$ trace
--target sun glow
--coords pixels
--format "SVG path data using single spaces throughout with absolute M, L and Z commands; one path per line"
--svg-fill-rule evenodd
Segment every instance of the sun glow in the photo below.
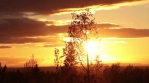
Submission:
M 87 41 L 84 45 L 84 48 L 85 50 L 88 54 L 90 60 L 95 60 L 98 54 L 99 55 L 100 55 L 99 46 L 99 42 L 92 40 Z
M 91 39 L 87 41 L 84 41 L 83 46 L 85 54 L 86 55 L 81 57 L 80 56 L 81 60 L 86 61 L 87 59 L 86 54 L 86 52 L 89 58 L 89 61 L 94 63 L 96 59 L 97 60 L 98 59 L 98 60 L 103 62 L 104 63 L 108 63 L 117 62 L 118 60 L 115 56 L 109 55 L 110 54 L 106 53 L 110 51 L 105 51 L 106 49 L 105 50 L 106 46 L 105 41 L 100 42 L 97 38 L 97 40 L 93 39 Z M 65 37 L 64 40 L 64 41 L 69 42 L 73 42 L 70 40 L 74 40 L 73 39 L 69 37 Z M 78 41 L 80 40 L 79 38 Z M 97 57 L 98 55 L 98 58 Z
M 91 40 L 87 42 L 84 47 L 86 51 L 87 51 L 89 55 L 91 55 L 97 52 L 98 48 L 98 43 L 94 41 Z

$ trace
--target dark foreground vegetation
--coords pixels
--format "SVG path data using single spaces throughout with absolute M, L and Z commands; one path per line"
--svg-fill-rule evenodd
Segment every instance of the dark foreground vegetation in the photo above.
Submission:
M 0 67 L 0 83 L 88 83 L 87 76 L 84 70 L 82 71 L 78 71 L 78 69 L 76 67 L 71 69 L 72 68 L 60 67 L 58 73 L 50 71 L 44 71 L 40 70 L 40 69 L 37 64 L 35 67 L 27 68 L 23 68 L 23 70 L 18 70 L 20 69 L 13 71 L 7 71 L 7 67 L 5 65 L 4 67 Z M 110 66 L 103 66 L 101 70 L 101 72 L 95 71 L 97 70 L 91 70 L 90 73 L 90 83 L 149 83 L 149 68 L 147 67 L 143 68 L 141 67 L 137 67 L 129 65 L 130 66 L 123 67 L 118 64 L 114 64 Z

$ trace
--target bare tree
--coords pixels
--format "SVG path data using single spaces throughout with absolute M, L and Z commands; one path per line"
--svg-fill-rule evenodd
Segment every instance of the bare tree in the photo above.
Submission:
M 54 61 L 56 68 L 57 75 L 56 79 L 56 83 L 58 83 L 59 77 L 59 49 L 55 48 L 55 57 Z
M 55 54 L 54 64 L 55 62 L 57 76 L 56 79 L 56 83 L 60 82 L 59 81 L 59 68 L 61 65 L 60 66 L 61 58 L 65 57 L 62 55 L 63 56 L 58 55 L 61 53 L 59 53 L 59 49 L 57 48 L 56 47 L 54 52 Z
M 27 71 L 28 71 L 36 67 L 38 67 L 37 61 L 38 60 L 34 59 L 34 56 L 33 53 L 31 59 L 27 61 L 24 65 L 24 67 L 26 70 Z

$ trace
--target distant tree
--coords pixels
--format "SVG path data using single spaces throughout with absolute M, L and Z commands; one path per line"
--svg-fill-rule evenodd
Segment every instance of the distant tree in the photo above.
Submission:
M 31 59 L 27 61 L 24 65 L 24 70 L 25 68 L 24 73 L 25 76 L 23 76 L 27 79 L 25 80 L 28 81 L 32 83 L 35 83 L 33 82 L 38 83 L 38 81 L 39 81 L 41 76 L 41 72 L 38 66 L 38 62 L 36 58 L 35 60 L 33 53 Z
M 90 66 L 90 70 L 91 76 L 90 77 L 92 78 L 90 78 L 93 83 L 101 83 L 102 76 L 102 72 L 103 66 L 105 64 L 101 63 L 100 59 L 99 61 L 99 56 L 97 55 L 95 59 L 95 62 L 93 63 L 91 62 Z
M 6 64 L 2 69 L 2 72 L 5 72 L 7 68 Z
M 56 68 L 56 75 L 57 73 L 56 79 L 56 83 L 60 82 L 59 81 L 59 73 L 60 61 L 61 58 L 65 56 L 62 55 L 61 57 L 59 54 L 59 49 L 57 48 L 55 48 L 54 54 L 55 52 L 55 57 L 54 61 Z
M 3 68 L 1 67 L 2 68 L 0 74 L 0 83 L 3 83 L 4 81 L 5 76 L 7 67 L 6 64 Z
M 59 49 L 55 48 L 55 57 L 54 61 L 56 68 L 57 77 L 56 78 L 56 83 L 58 83 L 59 79 Z
M 121 83 L 121 70 L 120 63 L 114 63 L 116 64 L 112 64 L 110 68 L 110 66 L 106 66 L 103 72 L 103 74 L 104 82 L 109 83 Z
M 26 74 L 26 76 L 30 77 L 32 75 L 33 71 L 33 70 L 38 68 L 37 60 L 35 59 L 33 53 L 31 59 L 29 59 L 26 63 L 25 61 L 24 67 L 24 71 Z
M 2 69 L 1 61 L 0 64 L 0 74 Z
M 37 65 L 37 60 L 34 59 L 34 55 L 32 55 L 31 59 L 24 64 L 24 67 L 27 68 L 33 68 L 37 66 L 38 64 Z
M 2 66 L 0 61 L 0 83 L 2 79 Z

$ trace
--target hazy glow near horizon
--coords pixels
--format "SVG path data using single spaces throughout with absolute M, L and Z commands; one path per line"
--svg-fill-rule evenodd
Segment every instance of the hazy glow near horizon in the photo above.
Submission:
M 149 58 L 148 55 L 148 51 L 149 43 L 148 45 L 149 39 L 149 38 L 114 38 L 104 38 L 106 39 L 102 39 L 101 44 L 100 53 L 99 57 L 102 62 L 107 63 L 115 62 L 126 63 L 140 63 L 144 64 L 148 63 Z M 7 64 L 7 66 L 11 67 L 15 66 L 19 66 L 23 67 L 24 63 L 31 58 L 31 55 L 34 54 L 35 58 L 38 60 L 39 66 L 54 66 L 54 51 L 55 47 L 46 47 L 48 48 L 40 47 L 32 47 L 30 44 L 28 48 L 21 48 L 27 45 L 22 45 L 20 48 L 18 45 L 14 45 L 15 47 L 11 49 L 1 49 L 1 55 L 6 55 L 0 57 L 0 62 L 1 60 L 2 65 Z M 60 51 L 60 55 L 62 55 L 62 47 L 59 47 Z M 125 41 L 125 42 L 121 42 L 121 41 Z M 126 41 L 128 43 L 125 43 Z M 88 51 L 90 49 L 89 47 Z M 62 62 L 61 64 L 63 64 Z M 140 43 L 141 42 L 143 43 Z

